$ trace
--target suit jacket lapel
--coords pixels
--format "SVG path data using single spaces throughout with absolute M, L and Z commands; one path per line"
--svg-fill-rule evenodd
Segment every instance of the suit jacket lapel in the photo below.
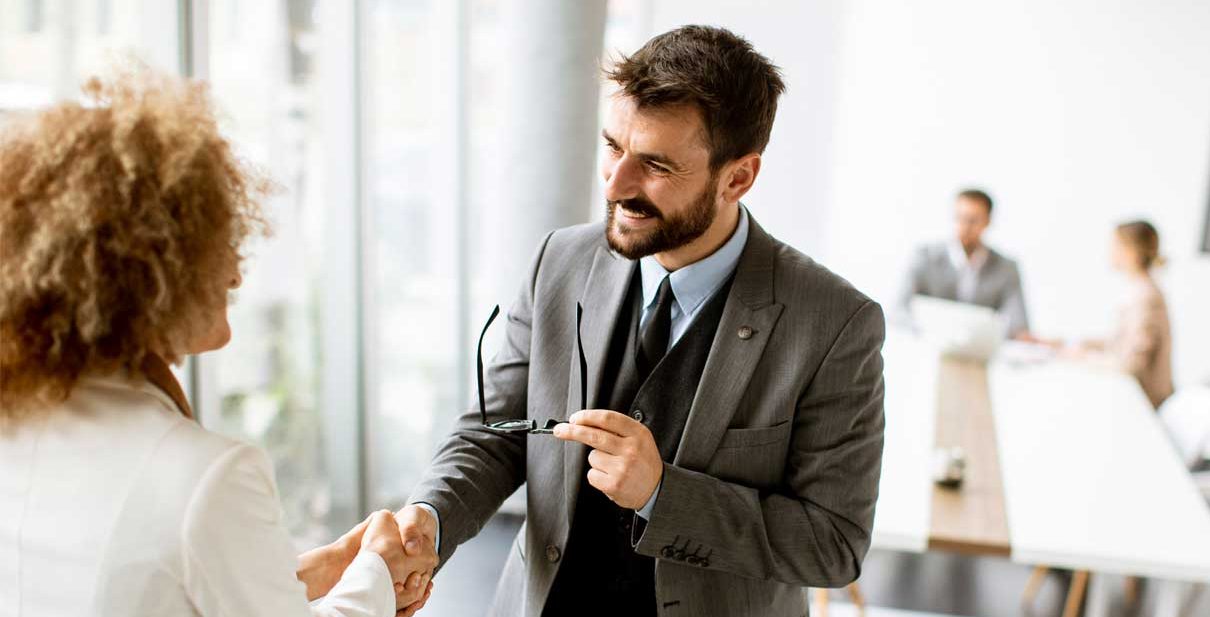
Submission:
M 584 311 L 581 333 L 588 368 L 587 379 L 588 390 L 586 400 L 591 408 L 602 404 L 598 400 L 605 360 L 613 331 L 623 308 L 622 304 L 628 290 L 637 262 L 619 257 L 603 246 L 599 246 L 580 301 Z M 564 482 L 569 525 L 574 513 L 582 478 L 586 472 L 587 446 L 570 441 L 564 447 Z M 580 410 L 580 371 L 578 355 L 573 346 L 567 404 L 567 415 Z M 574 347 L 575 330 L 571 336 Z
M 756 368 L 784 306 L 776 302 L 773 293 L 773 277 L 776 254 L 774 240 L 750 217 L 749 237 L 739 263 L 717 332 L 698 387 L 674 462 L 677 466 L 693 469 L 703 469 L 709 461 L 731 420 Z

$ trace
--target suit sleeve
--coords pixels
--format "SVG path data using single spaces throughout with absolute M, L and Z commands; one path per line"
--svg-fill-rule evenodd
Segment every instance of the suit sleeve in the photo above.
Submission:
M 438 450 L 424 477 L 411 494 L 408 502 L 429 504 L 437 513 L 440 523 L 439 559 L 443 566 L 460 544 L 474 537 L 500 506 L 525 480 L 526 434 L 500 435 L 484 429 L 477 406 L 459 417 L 452 433 Z M 525 284 L 507 315 L 505 337 L 502 347 L 485 370 L 484 391 L 489 422 L 507 419 L 523 419 L 527 417 L 527 398 L 534 299 L 539 267 L 552 234 L 546 237 L 533 260 Z
M 801 399 L 795 416 L 783 488 L 776 492 L 762 492 L 757 489 L 724 481 L 702 473 L 665 464 L 661 494 L 635 548 L 638 553 L 659 558 L 681 547 L 698 558 L 686 563 L 757 579 L 774 580 L 806 586 L 840 587 L 858 578 L 862 561 L 869 547 L 880 474 L 884 427 L 882 346 L 885 336 L 885 322 L 880 306 L 868 301 L 851 316 Z
M 1006 287 L 1005 297 L 999 310 L 1008 319 L 1009 336 L 1015 336 L 1029 331 L 1029 324 L 1022 283 L 1019 269 L 1014 263 L 1010 269 L 1010 275 Z
M 395 597 L 390 573 L 380 555 L 362 551 L 346 569 L 337 585 L 319 603 L 308 605 L 305 586 L 296 578 L 297 554 L 281 519 L 281 508 L 269 460 L 261 449 L 248 445 L 238 445 L 223 453 L 213 464 L 193 494 L 182 529 L 184 553 L 183 575 L 186 592 L 199 613 L 208 617 L 303 616 L 348 617 L 386 617 L 395 613 Z

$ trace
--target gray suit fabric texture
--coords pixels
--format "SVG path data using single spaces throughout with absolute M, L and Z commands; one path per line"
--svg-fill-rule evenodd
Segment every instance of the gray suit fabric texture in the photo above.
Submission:
M 1009 336 L 1013 336 L 1028 331 L 1029 325 L 1019 269 L 1015 261 L 988 247 L 988 257 L 978 272 L 973 304 L 996 310 L 1007 319 Z M 949 255 L 949 249 L 946 243 L 936 243 L 923 246 L 916 250 L 901 289 L 898 309 L 907 314 L 910 301 L 915 294 L 957 301 L 959 274 Z
M 881 307 L 826 268 L 770 236 L 753 220 L 674 460 L 664 465 L 661 491 L 649 521 L 633 539 L 635 552 L 655 558 L 656 603 L 660 616 L 802 616 L 808 612 L 803 587 L 840 587 L 856 579 L 869 546 L 880 475 L 884 422 L 883 344 L 886 325 Z M 539 617 L 563 557 L 586 467 L 587 446 L 544 435 L 499 435 L 485 430 L 476 409 L 461 416 L 408 501 L 430 503 L 441 516 L 440 560 L 443 565 L 461 544 L 476 535 L 510 494 L 526 483 L 527 520 L 519 532 L 498 585 L 491 615 Z M 587 358 L 588 401 L 598 400 L 606 352 L 637 264 L 609 250 L 602 222 L 553 231 L 541 244 L 508 317 L 503 345 L 485 371 L 485 394 L 489 420 L 566 418 L 580 408 L 580 370 L 576 344 L 576 305 L 583 304 L 582 339 Z M 710 559 L 690 559 L 693 548 Z M 582 614 L 592 614 L 590 596 Z

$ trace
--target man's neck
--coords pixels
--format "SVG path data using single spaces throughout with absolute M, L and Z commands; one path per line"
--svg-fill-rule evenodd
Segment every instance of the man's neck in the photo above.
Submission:
M 962 247 L 964 252 L 968 260 L 974 256 L 983 246 L 981 242 L 977 241 L 968 246 L 962 243 Z
M 697 262 L 711 255 L 725 244 L 736 230 L 739 220 L 739 207 L 737 203 L 724 205 L 707 231 L 691 242 L 676 249 L 655 254 L 654 257 L 665 270 L 672 272 Z

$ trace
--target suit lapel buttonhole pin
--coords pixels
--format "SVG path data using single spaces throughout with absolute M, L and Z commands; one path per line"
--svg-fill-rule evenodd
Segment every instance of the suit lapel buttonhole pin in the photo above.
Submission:
M 751 327 L 747 326 L 743 326 L 739 328 L 737 333 L 739 338 L 742 340 L 748 340 L 754 335 L 754 331 Z

